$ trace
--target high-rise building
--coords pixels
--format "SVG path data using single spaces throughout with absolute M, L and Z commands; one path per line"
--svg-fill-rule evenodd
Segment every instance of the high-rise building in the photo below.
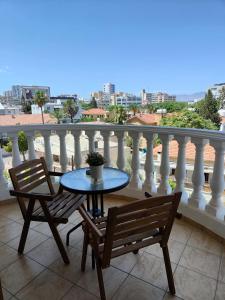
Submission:
M 104 83 L 103 90 L 104 94 L 110 94 L 110 95 L 115 93 L 115 84 L 110 83 L 106 83 L 105 85 Z

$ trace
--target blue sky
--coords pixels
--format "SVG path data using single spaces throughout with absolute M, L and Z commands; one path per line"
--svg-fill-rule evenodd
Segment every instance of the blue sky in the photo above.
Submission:
M 218 82 L 225 82 L 225 0 L 19 0 L 0 0 L 0 93 L 15 84 L 49 85 L 51 89 L 51 94 L 56 95 L 60 93 L 76 93 L 87 98 L 91 91 L 100 90 L 105 82 L 112 82 L 116 84 L 116 90 L 138 93 L 143 87 L 150 91 L 163 91 L 179 94 L 203 91 L 212 84 Z

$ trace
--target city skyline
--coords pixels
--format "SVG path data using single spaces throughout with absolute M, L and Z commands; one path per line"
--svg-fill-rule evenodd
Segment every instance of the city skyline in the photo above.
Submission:
M 44 85 L 51 86 L 52 95 L 67 93 L 76 93 L 84 97 L 89 97 L 91 92 L 102 89 L 105 82 L 114 82 L 118 90 L 139 94 L 142 88 L 152 92 L 163 91 L 173 94 L 188 94 L 204 91 L 213 84 L 217 82 L 223 82 L 225 78 L 225 62 L 224 58 L 225 46 L 225 2 L 221 0 L 202 0 L 185 2 L 176 0 L 142 1 L 114 1 L 106 3 L 102 0 L 69 2 L 47 0 L 47 1 L 30 2 L 23 0 L 17 3 L 11 0 L 2 1 L 0 3 L 1 18 L 0 25 L 1 46 L 0 51 L 0 94 L 15 84 L 34 85 Z

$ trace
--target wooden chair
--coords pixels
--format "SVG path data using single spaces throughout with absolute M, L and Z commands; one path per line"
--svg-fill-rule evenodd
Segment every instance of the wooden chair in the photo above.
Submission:
M 115 207 L 109 208 L 107 217 L 100 218 L 93 220 L 85 209 L 83 205 L 78 209 L 84 219 L 83 228 L 84 232 L 83 255 L 82 254 L 81 270 L 85 272 L 85 268 L 88 244 L 90 244 L 93 250 L 96 263 L 101 299 L 104 300 L 106 299 L 102 273 L 102 269 L 109 267 L 111 259 L 122 255 L 131 252 L 137 253 L 138 249 L 154 244 L 159 243 L 162 249 L 164 258 L 168 282 L 169 287 L 171 294 L 175 294 L 175 289 L 169 254 L 167 245 L 170 234 L 181 196 L 181 192 L 172 195 L 157 197 L 141 200 L 119 207 Z
M 18 250 L 21 255 L 23 253 L 28 232 L 31 221 L 46 222 L 49 224 L 51 230 L 64 262 L 68 265 L 69 259 L 57 229 L 57 225 L 62 223 L 64 224 L 68 222 L 68 217 L 82 204 L 85 199 L 85 196 L 78 194 L 72 194 L 68 192 L 64 192 L 60 185 L 58 192 L 55 193 L 50 176 L 60 176 L 64 173 L 48 171 L 44 158 L 40 158 L 29 161 L 9 170 L 10 175 L 14 189 L 10 191 L 11 196 L 16 196 L 24 219 L 24 223 Z M 46 182 L 50 193 L 45 194 L 40 192 L 43 188 L 41 185 Z M 39 187 L 38 193 L 30 191 Z M 28 203 L 24 200 L 28 199 Z
M 3 300 L 3 293 L 1 283 L 1 279 L 0 281 L 0 300 Z

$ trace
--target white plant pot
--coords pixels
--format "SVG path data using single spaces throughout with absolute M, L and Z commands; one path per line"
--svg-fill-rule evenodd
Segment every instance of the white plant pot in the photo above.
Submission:
M 103 169 L 103 165 L 98 165 L 100 166 L 90 166 L 91 176 L 96 184 L 97 183 L 98 183 L 102 182 L 103 178 L 102 179 Z

